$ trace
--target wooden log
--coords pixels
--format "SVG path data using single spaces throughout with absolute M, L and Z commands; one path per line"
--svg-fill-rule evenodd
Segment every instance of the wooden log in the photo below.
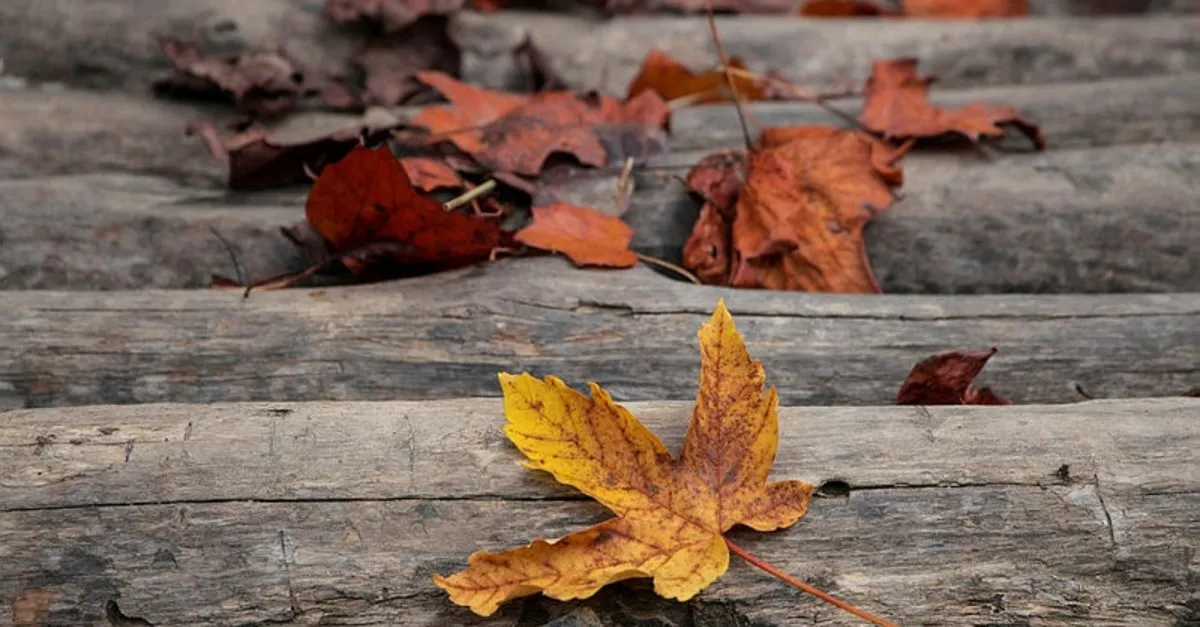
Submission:
M 1200 201 L 1200 160 L 1195 144 L 1164 144 L 986 158 L 929 153 L 906 157 L 901 200 L 872 220 L 865 232 L 868 257 L 884 293 L 1071 293 L 1164 291 L 1200 291 L 1200 254 L 1191 243 L 1200 238 L 1196 207 Z M 677 261 L 698 215 L 698 206 L 678 180 L 663 173 L 681 176 L 708 151 L 680 153 L 655 163 L 663 169 L 640 174 L 627 219 L 639 234 L 634 244 L 649 253 Z
M 144 287 L 209 288 L 214 273 L 237 279 L 239 265 L 246 277 L 266 277 L 287 269 L 300 269 L 309 263 L 301 251 L 281 234 L 280 227 L 304 220 L 304 195 L 295 193 L 242 195 L 180 186 L 158 177 L 110 173 L 44 177 L 0 181 L 0 205 L 6 220 L 0 228 L 5 243 L 0 249 L 0 287 L 7 289 L 134 289 Z
M 685 284 L 641 267 L 621 272 L 576 270 L 557 258 L 531 258 L 379 285 L 258 293 L 245 300 L 229 291 L 0 292 L 0 390 L 0 408 L 177 401 L 427 399 L 497 395 L 496 372 L 522 370 L 605 383 L 621 400 L 686 399 L 694 394 L 698 360 L 692 338 L 722 295 L 745 329 L 752 351 L 767 364 L 786 404 L 843 404 L 890 403 L 912 364 L 942 349 L 1000 347 L 980 381 L 1018 402 L 1071 402 L 1079 399 L 1075 383 L 1097 398 L 1177 395 L 1195 386 L 1200 372 L 1200 294 L 933 297 L 929 296 L 864 297 L 719 289 Z
M 53 81 L 104 89 L 125 88 L 131 91 L 148 91 L 149 83 L 172 66 L 156 40 L 163 35 L 197 43 L 215 52 L 231 52 L 250 47 L 279 47 L 305 65 L 326 71 L 341 70 L 362 41 L 359 34 L 326 22 L 318 9 L 292 0 L 197 0 L 181 4 L 153 2 L 96 2 L 89 0 L 6 0 L 0 7 L 0 57 L 4 58 L 7 73 L 40 81 Z
M 813 89 L 846 83 L 859 84 L 869 75 L 871 59 L 916 56 L 923 72 L 937 74 L 941 86 L 972 86 L 1029 83 L 1058 83 L 1196 71 L 1200 58 L 1193 33 L 1200 27 L 1200 16 L 1077 19 L 1064 18 L 964 21 L 786 19 L 776 16 L 745 16 L 717 19 L 721 39 L 729 55 L 743 58 L 754 71 L 776 70 L 801 85 Z M 510 11 L 493 14 L 460 13 L 453 21 L 455 39 L 463 46 L 465 74 L 473 80 L 494 87 L 522 85 L 525 80 L 508 52 L 528 35 L 543 49 L 557 73 L 570 84 L 623 94 L 650 48 L 660 48 L 694 68 L 712 67 L 717 62 L 706 21 L 701 17 L 630 17 L 598 22 L 563 16 Z
M 950 85 L 1064 81 L 1171 73 L 1197 68 L 1193 33 L 1199 23 L 1192 15 L 1079 19 L 1057 17 L 978 22 L 863 20 L 810 20 L 772 16 L 723 16 L 717 20 L 729 53 L 745 57 L 756 70 L 777 69 L 813 85 L 866 76 L 871 57 L 918 54 L 927 70 L 942 74 Z M 308 66 L 329 72 L 343 71 L 362 43 L 366 29 L 339 27 L 324 20 L 317 5 L 286 0 L 204 0 L 172 5 L 155 2 L 99 3 L 89 0 L 9 0 L 0 7 L 0 53 L 8 73 L 37 80 L 105 88 L 142 89 L 169 66 L 155 39 L 161 35 L 195 41 L 214 51 L 232 51 L 247 47 L 279 47 Z M 520 11 L 481 14 L 467 11 L 454 16 L 456 39 L 464 49 L 463 75 L 472 82 L 519 87 L 526 81 L 515 75 L 511 52 L 528 31 L 571 85 L 623 92 L 647 50 L 659 45 L 689 63 L 705 66 L 714 64 L 704 17 L 628 17 L 604 20 L 594 15 L 533 13 Z M 1054 0 L 1041 14 L 1078 13 L 1070 0 Z M 1179 11 L 1168 3 L 1157 3 L 1162 11 Z
M 1194 95 L 1200 88 L 1200 73 L 1191 72 L 1177 75 L 1050 85 L 1029 85 L 955 89 L 934 88 L 930 99 L 939 106 L 956 107 L 975 102 L 1010 105 L 1041 127 L 1051 150 L 1169 141 L 1188 141 L 1200 135 L 1200 114 L 1194 104 Z M 718 146 L 738 146 L 744 142 L 735 109 L 731 106 L 699 106 L 682 109 L 672 115 L 672 151 L 709 149 Z M 837 117 L 817 106 L 804 103 L 771 102 L 754 104 L 747 108 L 749 121 L 753 127 L 811 124 L 845 126 Z M 832 99 L 829 104 L 854 117 L 861 109 L 861 99 Z M 1013 132 L 1017 141 L 1007 142 L 1010 147 L 1028 147 L 1028 141 Z
M 0 416 L 0 599 L 23 612 L 40 609 L 40 624 L 98 624 L 113 600 L 123 613 L 159 625 L 346 622 L 400 625 L 536 625 L 576 607 L 592 607 L 605 625 L 629 624 L 632 615 L 655 616 L 665 625 L 856 623 L 734 559 L 728 573 L 686 606 L 655 598 L 642 582 L 616 584 L 590 601 L 562 604 L 535 597 L 511 603 L 489 620 L 449 604 L 429 576 L 461 569 L 472 550 L 502 550 L 539 537 L 556 537 L 607 517 L 602 507 L 516 463 L 519 455 L 504 438 L 499 401 L 459 399 L 435 403 L 296 403 L 97 407 L 17 411 Z M 782 569 L 902 624 L 1188 624 L 1197 619 L 1195 579 L 1200 483 L 1194 465 L 1200 400 L 1183 398 L 1049 406 L 961 407 L 783 408 L 780 413 L 781 442 L 773 477 L 805 479 L 847 496 L 818 499 L 797 526 L 770 534 L 733 531 L 733 539 Z M 691 403 L 632 403 L 629 408 L 678 451 Z
M 7 178 L 111 170 L 129 173 L 156 174 L 180 183 L 206 187 L 222 187 L 226 177 L 223 166 L 207 154 L 198 139 L 182 136 L 187 122 L 200 117 L 229 118 L 229 108 L 182 104 L 119 93 L 33 88 L 0 93 L 0 170 Z M 1200 113 L 1194 105 L 1194 95 L 1200 88 L 1200 72 L 1060 85 L 1034 85 L 936 90 L 932 100 L 946 107 L 977 101 L 1010 104 L 1043 127 L 1052 149 L 1098 147 L 1135 143 L 1200 140 Z M 700 150 L 740 144 L 741 134 L 734 110 L 726 105 L 683 108 L 672 115 L 672 151 Z M 763 103 L 750 106 L 751 121 L 765 126 L 797 124 L 841 125 L 841 120 L 818 107 L 802 103 Z M 272 126 L 275 134 L 292 142 L 338 130 L 362 126 L 362 116 L 302 112 Z M 854 116 L 860 108 L 859 99 L 834 99 L 831 104 Z M 418 109 L 396 108 L 389 111 L 399 119 L 406 119 Z
M 1193 219 L 1200 195 L 1195 144 L 1163 144 L 984 158 L 973 152 L 965 155 L 921 153 L 906 158 L 903 199 L 872 222 L 866 233 L 869 260 L 885 293 L 943 293 L 1200 291 L 1200 250 L 1191 244 L 1200 239 L 1200 221 Z M 248 277 L 265 277 L 301 268 L 307 263 L 278 229 L 303 219 L 304 190 L 233 195 L 175 185 L 154 177 L 119 174 L 95 174 L 0 181 L 0 206 L 7 216 L 2 233 L 8 244 L 0 248 L 0 287 L 8 289 L 111 289 L 208 287 L 212 273 L 237 276 L 230 254 L 214 231 L 226 240 Z M 636 230 L 635 248 L 650 255 L 678 261 L 699 209 L 676 179 L 705 153 L 687 152 L 652 161 L 638 176 L 626 219 Z

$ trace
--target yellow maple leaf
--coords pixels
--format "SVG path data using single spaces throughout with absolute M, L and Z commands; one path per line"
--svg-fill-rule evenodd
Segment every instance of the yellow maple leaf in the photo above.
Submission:
M 608 583 L 635 577 L 652 577 L 658 595 L 686 601 L 719 577 L 728 568 L 729 552 L 722 534 L 738 523 L 763 532 L 790 526 L 805 514 L 813 492 L 812 485 L 797 480 L 767 483 L 778 443 L 777 395 L 773 387 L 764 393 L 765 374 L 761 363 L 751 358 L 722 300 L 698 333 L 701 349 L 701 368 L 699 392 L 680 458 L 675 460 L 662 442 L 597 384 L 590 382 L 591 398 L 572 389 L 553 376 L 541 381 L 528 374 L 500 374 L 509 438 L 527 458 L 526 467 L 550 472 L 559 482 L 576 487 L 613 511 L 617 517 L 554 541 L 534 540 L 530 545 L 499 553 L 480 551 L 469 556 L 469 568 L 447 577 L 434 575 L 434 583 L 448 592 L 451 600 L 484 616 L 494 613 L 504 601 L 541 592 L 560 601 L 588 597 Z

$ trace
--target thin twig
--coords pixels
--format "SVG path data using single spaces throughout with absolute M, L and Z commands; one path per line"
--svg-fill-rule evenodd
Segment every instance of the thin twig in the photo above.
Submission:
M 752 565 L 809 594 L 825 602 L 881 627 L 898 627 L 896 624 L 874 616 L 811 586 L 783 572 L 768 564 L 726 538 L 724 538 L 726 544 L 730 551 L 742 558 Z
M 632 170 L 636 160 L 632 157 L 627 157 L 620 174 L 617 183 L 617 187 L 614 196 L 614 209 L 619 211 L 629 195 Z
M 730 70 L 729 61 L 717 31 L 713 9 L 710 4 L 708 8 L 708 21 L 711 33 L 717 52 L 724 75 L 731 91 L 733 103 L 737 112 L 747 151 L 751 150 L 753 143 L 741 102 L 741 98 L 736 85 L 733 80 L 733 75 Z
M 745 69 L 727 66 L 726 70 L 730 73 L 747 79 L 770 82 L 777 87 L 781 86 L 790 93 L 793 99 L 813 103 L 838 117 L 848 124 L 857 129 L 866 132 L 872 132 L 855 117 L 838 109 L 827 102 L 827 96 L 820 94 L 812 94 L 798 87 L 780 79 L 761 75 Z
M 481 184 L 468 190 L 459 196 L 449 200 L 443 204 L 444 211 L 451 211 L 469 203 L 478 198 L 492 191 L 496 186 L 496 180 L 489 179 Z
M 223 246 L 233 263 L 237 280 L 240 285 L 245 285 L 245 279 L 242 266 L 239 261 L 231 245 L 217 230 L 214 226 L 209 226 L 210 230 Z
M 698 101 L 711 96 L 720 96 L 722 91 L 719 87 L 696 92 L 678 97 L 667 102 L 669 109 L 673 112 L 678 109 L 684 108 L 693 105 Z
M 698 285 L 702 283 L 694 274 L 679 266 L 661 259 L 634 252 L 640 261 L 666 269 L 676 273 L 693 283 Z
M 261 291 L 287 288 L 299 281 L 320 271 L 327 268 L 341 259 L 335 256 L 319 262 L 301 270 L 278 275 L 257 281 L 253 284 L 247 286 L 242 297 L 247 299 L 251 291 L 256 289 Z

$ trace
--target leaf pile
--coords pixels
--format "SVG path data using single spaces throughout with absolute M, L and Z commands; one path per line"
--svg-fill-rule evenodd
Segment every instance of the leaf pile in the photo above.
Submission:
M 573 486 L 613 511 L 615 518 L 555 540 L 536 540 L 527 546 L 497 553 L 480 551 L 470 556 L 468 569 L 449 576 L 435 576 L 434 582 L 449 593 L 451 600 L 487 617 L 506 601 L 540 592 L 552 598 L 565 600 L 590 597 L 606 584 L 634 577 L 650 577 L 659 596 L 681 600 L 691 598 L 727 571 L 730 555 L 723 533 L 740 524 L 762 532 L 788 528 L 806 513 L 814 486 L 798 480 L 767 482 L 778 444 L 777 394 L 773 388 L 765 390 L 765 372 L 760 362 L 751 358 L 723 301 L 698 334 L 701 350 L 701 372 L 697 399 L 680 457 L 674 458 L 663 443 L 596 383 L 590 383 L 590 399 L 551 375 L 542 381 L 528 374 L 500 374 L 508 437 L 527 458 L 526 468 L 546 471 L 561 483 Z
M 1005 136 L 1001 125 L 1011 125 L 1029 137 L 1038 151 L 1046 143 L 1037 126 L 1019 116 L 1012 107 L 974 103 L 954 110 L 934 107 L 928 99 L 929 79 L 916 77 L 914 59 L 875 61 L 865 85 L 865 101 L 858 119 L 867 132 L 819 126 L 765 128 L 745 153 L 724 150 L 705 157 L 688 173 L 687 188 L 701 203 L 700 214 L 683 249 L 683 265 L 705 283 L 747 288 L 840 293 L 879 293 L 865 249 L 863 231 L 873 216 L 889 208 L 904 180 L 900 159 L 919 141 L 950 136 L 973 142 Z
M 700 214 L 682 251 L 683 270 L 633 251 L 634 232 L 620 217 L 628 203 L 630 168 L 667 152 L 672 108 L 778 99 L 824 101 L 771 72 L 756 74 L 741 59 L 726 59 L 714 68 L 696 72 L 660 49 L 650 50 L 622 100 L 602 93 L 570 91 L 528 35 L 511 53 L 528 74 L 529 94 L 497 91 L 459 81 L 461 53 L 448 31 L 447 15 L 464 8 L 463 0 L 328 0 L 324 13 L 331 21 L 349 25 L 365 22 L 372 33 L 346 73 L 330 75 L 304 68 L 281 51 L 249 51 L 236 55 L 205 56 L 196 45 L 165 39 L 160 42 L 177 69 L 154 85 L 162 96 L 223 99 L 248 118 L 228 124 L 236 132 L 227 138 L 213 122 L 197 121 L 187 129 L 228 166 L 231 189 L 256 189 L 315 180 L 306 223 L 287 232 L 313 263 L 303 274 L 345 267 L 355 276 L 402 276 L 533 251 L 560 252 L 580 266 L 628 268 L 639 259 L 666 266 L 699 282 L 736 287 L 819 292 L 879 293 L 862 240 L 870 219 L 893 204 L 904 179 L 901 159 L 915 143 L 949 136 L 973 142 L 1003 137 L 1005 127 L 1015 127 L 1040 149 L 1046 144 L 1037 126 L 1008 106 L 973 103 L 950 110 L 933 105 L 928 94 L 933 79 L 918 75 L 916 59 L 874 60 L 856 130 L 822 126 L 768 127 L 743 151 L 721 151 L 700 160 L 687 177 L 688 189 L 701 203 Z M 365 147 L 385 144 L 401 160 L 386 167 L 358 156 L 328 176 L 339 181 L 362 166 L 406 195 L 372 204 L 343 194 L 330 196 L 326 169 Z M 288 131 L 289 111 L 314 107 L 361 112 L 359 117 L 335 116 L 335 126 Z M 458 221 L 463 211 L 432 211 L 452 196 L 464 194 L 473 220 L 493 225 L 502 217 L 507 235 L 476 236 L 474 222 Z M 948 1 L 903 3 L 905 15 L 945 14 L 967 5 Z M 806 3 L 804 11 L 871 13 L 864 3 Z M 611 193 L 579 200 L 569 188 L 592 186 L 591 180 L 611 185 Z M 382 107 L 415 102 L 430 104 L 406 120 Z M 354 224 L 355 237 L 336 236 L 335 224 Z M 389 220 L 403 207 L 402 228 Z M 693 10 L 687 2 L 656 7 Z M 267 278 L 253 282 L 290 286 Z M 400 253 L 396 241 L 412 249 Z

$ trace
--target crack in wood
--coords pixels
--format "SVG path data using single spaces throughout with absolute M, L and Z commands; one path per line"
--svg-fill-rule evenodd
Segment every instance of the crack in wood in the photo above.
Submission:
M 526 495 L 480 494 L 448 496 L 430 496 L 412 495 L 381 497 L 247 498 L 175 499 L 75 504 L 23 507 L 0 507 L 0 513 L 17 512 L 41 512 L 98 509 L 111 509 L 153 506 L 208 505 L 233 504 L 321 504 L 415 502 L 422 503 L 457 502 L 504 502 L 545 503 L 594 502 L 592 498 L 582 494 L 565 494 L 540 496 Z M 994 488 L 1001 487 L 1035 488 L 1042 490 L 1054 485 L 1063 485 L 1057 482 L 942 482 L 851 485 L 843 480 L 829 480 L 847 484 L 846 493 L 946 489 L 953 490 Z
M 1184 318 L 1200 315 L 1200 309 L 1175 312 L 1136 312 L 1090 313 L 1079 311 L 1065 312 L 1061 314 L 1011 313 L 984 313 L 935 315 L 921 315 L 902 313 L 865 314 L 861 313 L 848 314 L 828 311 L 800 312 L 775 311 L 767 312 L 746 311 L 738 310 L 736 318 L 797 319 L 882 320 L 915 321 L 926 321 L 930 322 L 972 320 L 1020 320 L 1033 322 L 1072 319 L 1176 318 Z M 520 306 L 574 313 L 586 313 L 589 309 L 601 312 L 613 312 L 620 317 L 682 316 L 687 315 L 710 316 L 712 311 L 698 307 L 686 307 L 651 309 L 625 301 L 605 301 L 594 299 L 578 299 L 566 306 L 498 296 L 499 301 Z M 903 298 L 902 294 L 891 298 Z
M 1111 513 L 1105 500 L 1100 485 L 1100 481 L 1097 474 L 1093 474 L 1093 482 L 1096 495 L 1105 519 L 1110 541 L 1114 548 L 1118 546 L 1118 543 Z

